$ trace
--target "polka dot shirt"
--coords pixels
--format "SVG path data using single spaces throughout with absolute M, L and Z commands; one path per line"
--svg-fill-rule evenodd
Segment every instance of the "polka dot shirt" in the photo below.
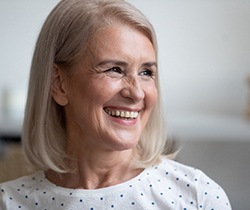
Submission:
M 12 181 L 0 184 L 0 210 L 7 210 L 81 210 L 159 210 L 232 210 L 229 201 L 225 193 L 221 187 L 199 170 L 189 167 L 174 161 L 163 158 L 160 164 L 148 168 L 136 177 L 124 183 L 109 187 L 94 190 L 70 189 L 57 186 L 47 180 L 43 171 Z

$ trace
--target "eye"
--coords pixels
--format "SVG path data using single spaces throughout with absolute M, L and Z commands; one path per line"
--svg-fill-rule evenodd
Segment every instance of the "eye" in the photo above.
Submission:
M 123 72 L 121 68 L 119 67 L 113 67 L 105 71 L 108 72 L 112 72 L 122 74 Z
M 123 69 L 119 67 L 113 67 L 108 69 L 107 69 L 104 71 L 103 72 L 108 76 L 112 78 L 119 78 L 123 77 L 125 73 Z
M 154 76 L 154 72 L 151 70 L 147 69 L 142 71 L 138 74 L 141 76 L 147 76 L 153 78 Z

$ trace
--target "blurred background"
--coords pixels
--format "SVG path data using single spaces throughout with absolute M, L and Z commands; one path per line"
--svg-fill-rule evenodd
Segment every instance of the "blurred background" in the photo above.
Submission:
M 222 186 L 229 196 L 233 209 L 241 210 L 249 209 L 250 184 L 249 180 L 250 168 L 250 41 L 250 0 L 159 0 L 155 1 L 145 0 L 130 0 L 128 1 L 140 9 L 150 20 L 154 26 L 158 37 L 159 53 L 159 64 L 162 93 L 169 137 L 175 140 L 176 146 L 182 148 L 176 160 L 201 169 Z M 60 0 L 45 0 L 41 1 L 25 0 L 0 0 L 0 97 L 0 182 L 15 178 L 27 173 L 25 160 L 20 149 L 20 137 L 27 87 L 30 64 L 36 39 L 43 22 L 50 11 Z

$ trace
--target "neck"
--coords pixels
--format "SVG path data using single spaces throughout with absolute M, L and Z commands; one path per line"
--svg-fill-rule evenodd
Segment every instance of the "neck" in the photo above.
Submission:
M 102 152 L 95 150 L 97 149 L 91 150 L 87 149 L 77 153 L 75 152 L 69 152 L 70 156 L 74 158 L 70 162 L 70 166 L 75 169 L 75 172 L 70 173 L 60 174 L 50 171 L 46 171 L 46 177 L 55 184 L 63 187 L 77 189 L 75 188 L 88 189 L 96 189 L 110 186 L 122 183 L 131 179 L 139 174 L 143 170 L 139 169 L 133 169 L 131 166 L 131 162 L 133 158 L 133 153 L 132 149 L 128 150 L 120 151 L 110 151 Z

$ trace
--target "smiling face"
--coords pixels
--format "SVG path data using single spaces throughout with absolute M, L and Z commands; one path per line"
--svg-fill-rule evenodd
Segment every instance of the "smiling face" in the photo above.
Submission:
M 78 147 L 82 145 L 86 148 L 92 147 L 98 149 L 113 150 L 117 151 L 134 148 L 137 144 L 157 99 L 157 91 L 155 81 L 157 70 L 156 58 L 155 51 L 152 44 L 146 36 L 140 32 L 127 26 L 120 26 L 112 26 L 101 30 L 94 35 L 88 45 L 87 51 L 83 58 L 70 70 L 71 74 L 65 72 L 60 70 L 60 83 L 63 94 L 53 94 L 55 100 L 60 104 L 64 106 L 66 117 L 66 123 L 68 144 L 78 144 Z

